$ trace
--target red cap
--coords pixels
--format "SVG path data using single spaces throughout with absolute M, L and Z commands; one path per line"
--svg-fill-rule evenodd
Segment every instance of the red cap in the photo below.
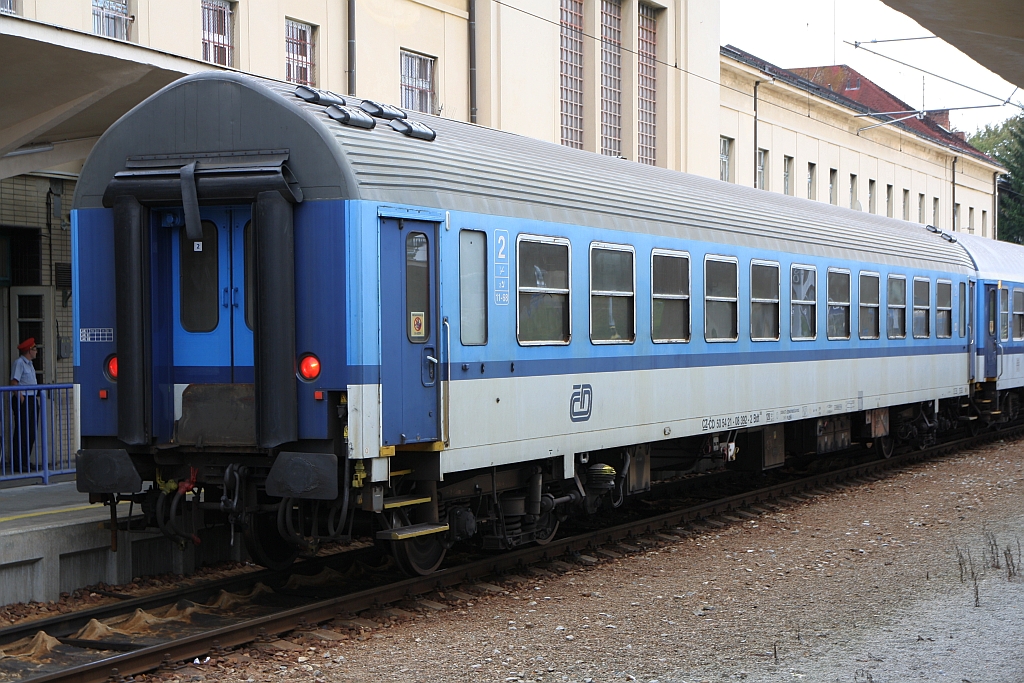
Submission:
M 22 352 L 28 351 L 36 345 L 34 337 L 30 337 L 22 342 L 17 346 L 17 349 Z

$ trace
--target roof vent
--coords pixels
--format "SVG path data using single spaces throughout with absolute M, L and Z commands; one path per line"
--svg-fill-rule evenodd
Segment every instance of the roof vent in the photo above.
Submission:
M 354 108 L 334 105 L 325 109 L 325 113 L 331 118 L 345 125 L 351 126 L 364 129 L 374 129 L 376 121 L 364 111 Z
M 346 102 L 343 97 L 332 92 L 320 90 L 304 85 L 299 85 L 295 90 L 293 94 L 307 102 L 314 104 L 345 106 Z
M 395 130 L 409 137 L 429 141 L 433 141 L 436 137 L 436 132 L 424 124 L 415 121 L 407 120 L 392 120 L 389 125 Z
M 942 233 L 940 236 L 948 242 L 952 244 L 957 242 L 957 238 L 953 235 L 949 233 Z
M 379 103 L 371 100 L 363 100 L 360 105 L 360 108 L 372 116 L 387 120 L 405 119 L 407 116 L 405 112 L 391 105 Z
M 940 229 L 933 225 L 925 225 L 924 228 L 930 232 L 935 233 L 937 234 L 942 232 Z

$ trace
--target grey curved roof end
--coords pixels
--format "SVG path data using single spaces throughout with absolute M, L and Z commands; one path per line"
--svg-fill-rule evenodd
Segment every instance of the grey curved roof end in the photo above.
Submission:
M 266 149 L 289 149 L 289 164 L 307 200 L 346 198 L 583 225 L 842 259 L 860 259 L 907 267 L 945 267 L 952 270 L 973 268 L 965 249 L 923 229 L 918 225 L 574 149 L 476 125 L 410 112 L 410 117 L 428 124 L 438 135 L 432 142 L 406 137 L 379 119 L 373 131 L 346 126 L 325 115 L 325 106 L 310 104 L 294 96 L 295 85 L 234 73 L 207 72 L 188 76 L 162 89 L 119 120 L 101 138 L 86 163 L 76 193 L 75 208 L 99 207 L 107 184 L 131 155 L 180 154 Z

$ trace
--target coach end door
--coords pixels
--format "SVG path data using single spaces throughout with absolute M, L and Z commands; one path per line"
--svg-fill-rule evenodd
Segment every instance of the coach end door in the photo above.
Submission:
M 997 378 L 999 374 L 1000 352 L 1000 329 L 1001 325 L 1000 304 L 1000 291 L 997 285 L 991 284 L 985 284 L 985 304 L 984 327 L 982 331 L 984 366 L 984 377 L 989 380 Z
M 383 218 L 380 227 L 381 275 L 380 279 L 382 416 L 383 428 L 382 441 L 385 446 L 440 441 L 438 392 L 440 375 L 439 328 L 436 281 L 437 267 L 436 224 L 422 221 Z

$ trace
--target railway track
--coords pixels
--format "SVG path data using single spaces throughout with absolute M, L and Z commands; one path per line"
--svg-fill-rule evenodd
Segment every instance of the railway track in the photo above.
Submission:
M 153 670 L 257 641 L 265 641 L 290 631 L 315 629 L 317 624 L 441 589 L 492 576 L 523 570 L 530 565 L 564 558 L 577 559 L 580 552 L 653 534 L 686 535 L 685 525 L 705 520 L 716 526 L 724 524 L 715 518 L 757 504 L 787 505 L 819 495 L 828 495 L 827 487 L 883 478 L 884 473 L 919 461 L 953 453 L 997 439 L 1019 437 L 1024 431 L 1024 424 L 994 432 L 938 445 L 924 450 L 899 452 L 892 457 L 822 472 L 717 499 L 554 540 L 545 545 L 534 545 L 462 563 L 423 577 L 407 578 L 326 599 L 276 608 L 269 612 L 237 620 L 213 619 L 199 632 L 156 643 L 113 643 L 104 651 L 102 640 L 84 644 L 99 656 L 88 661 L 72 661 L 55 671 L 50 667 L 43 673 L 23 670 L 19 679 L 25 683 L 98 683 Z M 43 629 L 44 620 L 20 626 L 25 634 Z M 11 629 L 0 630 L 0 642 L 10 641 Z M 168 601 L 167 593 L 140 599 Z M 76 617 L 81 623 L 83 613 L 53 619 Z M 212 586 L 200 586 L 210 595 Z M 82 642 L 67 643 L 81 648 Z

